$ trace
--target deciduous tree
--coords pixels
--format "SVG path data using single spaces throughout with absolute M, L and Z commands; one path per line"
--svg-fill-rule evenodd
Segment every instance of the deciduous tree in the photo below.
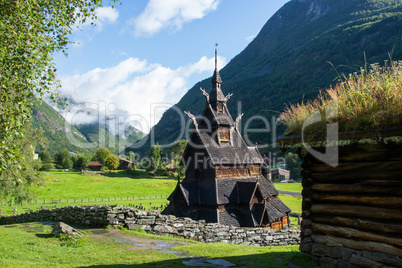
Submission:
M 290 152 L 285 155 L 286 169 L 290 171 L 290 175 L 291 179 L 297 179 L 301 177 L 300 173 L 301 171 L 301 163 L 297 154 Z
M 165 169 L 166 164 L 162 159 L 162 155 L 163 151 L 160 145 L 159 144 L 153 145 L 152 144 L 151 149 L 149 155 L 150 166 L 146 170 L 154 174 L 162 174 L 166 172 L 166 167 Z
M 9 172 L 25 165 L 22 157 L 23 151 L 19 144 L 24 136 L 24 127 L 29 120 L 31 109 L 34 104 L 30 101 L 34 95 L 41 97 L 48 93 L 53 100 L 57 95 L 54 89 L 58 87 L 58 83 L 56 79 L 56 70 L 53 58 L 54 52 L 61 52 L 66 54 L 66 48 L 69 43 L 69 36 L 72 32 L 73 28 L 89 19 L 96 19 L 95 9 L 103 4 L 101 0 L 1 0 L 0 5 L 0 118 L 0 176 L 4 183 L 20 187 L 23 183 L 16 172 Z M 30 181 L 25 181 L 26 187 Z
M 105 166 L 110 170 L 114 170 L 118 168 L 119 166 L 119 157 L 116 155 L 109 155 L 104 163 L 105 163 Z
M 94 161 L 99 161 L 105 163 L 106 159 L 111 155 L 112 155 L 112 153 L 108 148 L 104 147 L 100 148 L 99 148 L 93 158 Z

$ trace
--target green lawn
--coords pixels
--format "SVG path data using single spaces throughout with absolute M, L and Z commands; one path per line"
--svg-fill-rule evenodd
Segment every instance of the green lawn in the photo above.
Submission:
M 154 250 L 131 250 L 128 255 L 128 245 L 109 241 L 99 242 L 87 236 L 80 247 L 63 246 L 61 239 L 49 235 L 51 228 L 45 225 L 35 225 L 35 228 L 30 228 L 35 224 L 20 224 L 22 225 L 0 226 L 0 267 L 66 267 L 89 266 L 123 266 L 131 264 L 141 267 L 185 267 L 181 259 L 172 254 L 162 254 Z M 149 209 L 153 206 L 159 206 L 166 203 L 166 199 L 131 200 L 125 200 L 126 197 L 139 196 L 162 195 L 171 194 L 177 182 L 175 179 L 166 177 L 148 178 L 145 172 L 139 171 L 137 176 L 131 177 L 123 171 L 108 176 L 94 175 L 82 175 L 76 172 L 44 172 L 45 183 L 41 186 L 33 189 L 39 199 L 60 199 L 64 202 L 76 198 L 78 202 L 72 203 L 42 204 L 46 207 L 50 208 L 73 205 L 112 204 L 126 205 L 133 204 L 137 205 L 141 204 Z M 222 258 L 243 267 L 251 266 L 288 267 L 287 261 L 308 267 L 313 267 L 313 263 L 298 250 L 298 246 L 270 247 L 251 247 L 220 243 L 205 244 L 201 242 L 177 247 L 175 250 L 209 258 Z M 301 212 L 301 198 L 287 195 L 280 195 L 281 200 L 295 212 Z M 29 208 L 35 210 L 40 209 L 41 204 L 18 206 L 18 213 L 24 213 Z M 276 184 L 277 189 L 290 191 L 290 188 L 283 189 L 279 187 L 300 186 L 300 184 Z M 2 214 L 12 214 L 12 207 L 2 205 Z M 130 231 L 124 231 L 128 234 L 145 237 L 153 235 Z M 111 197 L 111 201 L 100 200 L 101 196 L 105 198 Z M 164 240 L 175 240 L 175 238 L 165 237 Z M 292 217 L 292 223 L 297 223 Z M 79 199 L 84 198 L 83 203 Z
M 13 214 L 13 207 L 17 207 L 17 213 L 24 213 L 33 210 L 39 210 L 42 206 L 46 208 L 51 208 L 67 206 L 100 205 L 115 205 L 117 204 L 121 206 L 140 205 L 148 209 L 155 207 L 160 207 L 167 204 L 166 196 L 170 195 L 177 183 L 176 179 L 172 178 L 164 177 L 149 178 L 144 170 L 138 170 L 136 176 L 130 176 L 124 171 L 118 171 L 114 173 L 109 173 L 105 176 L 99 174 L 95 175 L 83 175 L 79 172 L 43 172 L 44 182 L 42 186 L 36 186 L 31 189 L 35 194 L 36 198 L 28 203 L 10 205 L 3 202 L 0 208 L 2 214 Z
M 296 192 L 301 193 L 302 189 L 302 187 L 301 183 L 274 183 L 276 189 L 281 191 L 285 191 Z
M 279 197 L 283 203 L 284 203 L 294 212 L 301 213 L 301 208 L 302 198 L 300 197 L 295 196 L 287 195 L 280 194 Z
M 113 205 L 117 204 L 121 206 L 137 205 L 141 205 L 148 209 L 155 207 L 159 207 L 167 203 L 166 196 L 172 192 L 177 183 L 176 179 L 164 177 L 149 178 L 144 170 L 138 170 L 136 176 L 130 176 L 124 171 L 119 171 L 115 173 L 109 173 L 108 176 L 99 175 L 83 175 L 79 172 L 43 172 L 44 182 L 43 186 L 31 188 L 36 195 L 36 199 L 27 204 L 21 205 L 12 204 L 11 206 L 4 204 L 0 207 L 3 214 L 13 214 L 13 207 L 17 206 L 17 213 L 25 213 L 30 209 L 35 211 L 40 209 L 41 207 L 50 208 L 74 205 L 78 206 L 87 205 Z M 295 212 L 301 212 L 301 198 L 285 195 L 280 195 L 281 200 L 290 208 Z M 278 190 L 301 192 L 301 185 L 298 183 L 276 183 L 275 186 Z
M 94 175 L 83 175 L 79 172 L 43 172 L 45 182 L 42 187 L 36 187 L 32 189 L 35 194 L 37 199 L 50 199 L 83 198 L 117 197 L 138 196 L 161 195 L 170 194 L 176 185 L 177 181 L 172 178 L 163 177 L 151 178 L 146 178 L 146 175 L 141 178 L 132 178 L 123 171 L 120 171 L 115 174 L 112 173 L 110 176 Z
M 51 226 L 38 225 L 30 230 L 25 230 L 24 225 L 14 225 L 10 226 L 0 226 L 0 267 L 70 267 L 89 266 L 112 265 L 142 264 L 146 267 L 144 264 L 156 263 L 160 263 L 160 267 L 172 267 L 169 265 L 163 266 L 161 261 L 166 261 L 173 266 L 181 265 L 178 257 L 171 254 L 163 254 L 153 250 L 150 251 L 142 250 L 128 252 L 129 245 L 105 240 L 98 242 L 89 237 L 85 237 L 84 241 L 79 247 L 63 246 L 63 242 L 59 239 L 51 235 Z
M 96 266 L 120 267 L 130 265 L 138 267 L 188 267 L 183 264 L 183 259 L 171 254 L 163 254 L 152 249 L 148 250 L 130 250 L 130 245 L 107 240 L 101 240 L 85 236 L 82 242 L 68 245 L 63 241 L 50 234 L 51 230 L 50 226 L 31 223 L 5 226 L 0 226 L 0 267 L 73 267 Z M 291 267 L 288 262 L 306 267 L 314 267 L 314 263 L 298 250 L 298 246 L 256 247 L 244 246 L 220 243 L 192 243 L 192 244 L 175 247 L 170 249 L 208 258 L 221 258 L 242 267 Z M 180 242 L 184 240 L 167 237 L 163 237 L 130 231 L 124 231 L 125 235 L 148 237 L 171 241 L 175 240 Z
M 294 196 L 282 194 L 279 194 L 279 198 L 294 212 L 301 213 L 301 208 L 302 198 L 298 196 Z M 285 191 L 301 193 L 302 189 L 301 183 L 274 183 L 276 189 L 281 191 Z M 292 219 L 292 223 L 296 223 L 296 221 Z

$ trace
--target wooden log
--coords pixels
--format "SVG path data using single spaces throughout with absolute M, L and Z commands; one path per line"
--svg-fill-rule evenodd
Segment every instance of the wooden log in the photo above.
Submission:
M 354 162 L 358 161 L 359 162 L 376 161 L 385 159 L 388 161 L 397 161 L 402 160 L 402 148 L 401 144 L 374 144 L 370 145 L 366 144 L 354 144 L 356 145 L 343 146 L 339 147 L 339 162 Z
M 310 158 L 304 158 L 301 164 L 301 167 L 304 168 L 309 168 L 311 165 L 316 163 L 317 161 L 317 160 Z
M 387 180 L 377 179 L 366 179 L 362 181 L 362 184 L 369 185 L 389 186 L 393 186 L 398 187 L 402 186 L 402 182 L 401 180 L 397 180 L 402 177 L 400 173 L 397 178 L 399 178 L 397 179 L 391 179 Z
M 333 204 L 312 204 L 310 211 L 314 216 L 314 214 L 318 215 L 320 214 L 325 215 L 348 216 L 356 217 L 380 219 L 385 220 L 402 220 L 402 215 L 401 210 L 382 208 L 371 207 L 365 206 L 347 205 Z
M 299 251 L 310 253 L 312 248 L 313 243 L 311 239 L 312 238 L 307 237 L 306 238 L 302 238 L 300 244 L 299 249 L 301 250 Z
M 308 178 L 310 177 L 312 173 L 311 170 L 306 169 L 302 169 L 300 175 L 304 178 Z
M 312 222 L 313 221 L 309 219 L 305 219 L 301 221 L 301 227 L 305 228 L 309 226 L 311 226 Z
M 312 223 L 311 228 L 315 233 L 321 233 L 327 235 L 333 235 L 339 237 L 349 238 L 356 239 L 364 241 L 368 241 L 379 242 L 399 247 L 402 247 L 402 240 L 401 238 L 382 235 L 377 234 L 369 232 L 365 232 L 357 230 L 352 228 L 335 226 L 317 223 Z
M 311 185 L 311 189 L 315 192 L 323 192 L 348 193 L 358 194 L 361 193 L 366 193 L 382 195 L 382 194 L 391 195 L 398 195 L 402 196 L 402 186 L 400 187 L 373 186 L 369 185 L 355 184 L 323 184 L 318 183 Z
M 349 227 L 356 228 L 360 230 L 366 230 L 379 232 L 384 233 L 393 234 L 397 234 L 400 236 L 402 233 L 402 224 L 396 224 L 381 222 L 373 220 L 368 220 L 352 218 L 325 216 L 312 216 L 310 221 L 311 221 L 333 225 Z M 303 219 L 302 224 L 304 220 Z
M 314 201 L 323 202 L 339 203 L 354 204 L 366 205 L 374 207 L 397 208 L 402 208 L 402 196 L 367 196 L 359 195 L 361 196 L 353 195 L 344 195 L 332 194 L 320 193 L 311 194 Z
M 324 173 L 311 173 L 309 176 L 316 182 L 326 182 L 330 183 L 335 182 L 345 183 L 343 182 L 352 183 L 359 183 L 363 181 L 363 180 L 367 181 L 371 179 L 371 180 L 384 181 L 389 180 L 393 183 L 397 185 L 402 186 L 402 180 L 401 171 L 397 171 L 381 170 L 367 172 L 365 169 L 362 170 L 346 172 L 340 172 L 336 171 Z M 378 179 L 381 178 L 381 180 Z
M 308 187 L 312 185 L 313 185 L 313 180 L 310 178 L 303 178 L 302 181 L 302 185 L 304 189 L 304 187 Z
M 302 199 L 302 209 L 303 211 L 306 210 L 310 209 L 312 204 L 313 204 L 313 202 L 311 198 L 307 197 L 306 197 Z
M 313 192 L 310 187 L 303 187 L 302 191 L 301 192 L 302 196 L 305 197 L 311 197 L 313 194 Z
M 388 150 L 389 151 L 367 152 L 354 152 L 352 151 L 344 153 L 340 152 L 338 160 L 343 163 L 348 162 L 372 162 L 377 161 L 380 159 L 385 159 L 388 161 L 402 161 L 402 152 L 400 151 Z
M 364 171 L 364 173 L 369 172 L 380 172 L 384 170 L 402 171 L 402 161 L 392 161 L 380 162 L 367 162 L 345 163 L 339 163 L 336 167 L 332 167 L 326 164 L 322 163 L 316 163 L 308 168 L 314 173 L 321 173 L 332 172 L 336 170 L 337 172 L 348 171 L 348 172 L 353 171 Z
M 305 219 L 309 218 L 311 214 L 311 211 L 309 210 L 303 210 L 302 213 L 302 217 Z
M 308 229 L 303 229 L 301 233 L 303 237 L 310 237 L 313 233 L 312 229 L 306 228 Z
M 383 243 L 376 242 L 362 241 L 357 241 L 350 239 L 337 237 L 330 235 L 322 235 L 312 234 L 311 238 L 313 242 L 321 244 L 332 247 L 344 247 L 362 251 L 376 252 L 402 257 L 402 249 L 394 246 Z

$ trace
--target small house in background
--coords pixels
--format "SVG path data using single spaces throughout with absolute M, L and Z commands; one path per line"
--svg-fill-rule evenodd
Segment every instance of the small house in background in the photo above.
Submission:
M 171 164 L 166 165 L 166 172 L 169 173 L 175 173 L 176 171 L 176 165 L 174 161 L 173 160 L 169 163 Z
M 126 159 L 120 158 L 119 159 L 119 165 L 118 170 L 124 170 L 128 168 L 134 168 L 135 165 L 136 167 L 136 163 L 133 162 Z
M 88 163 L 88 168 L 92 171 L 100 171 L 103 166 L 103 162 L 97 161 L 93 161 Z
M 206 105 L 201 118 L 198 123 L 195 117 L 187 111 L 187 115 L 193 120 L 193 131 L 183 155 L 183 161 L 186 167 L 184 181 L 179 180 L 174 191 L 169 197 L 170 203 L 163 213 L 172 214 L 178 217 L 189 217 L 196 220 L 204 220 L 208 222 L 215 222 L 225 225 L 252 227 L 262 226 L 274 229 L 281 229 L 288 226 L 290 209 L 279 199 L 278 194 L 269 176 L 270 172 L 256 146 L 248 147 L 237 128 L 242 115 L 233 120 L 226 104 L 232 94 L 225 96 L 221 90 L 221 79 L 216 64 L 217 56 L 215 56 L 215 70 L 212 80 L 213 87 L 210 94 L 201 89 L 206 99 Z
M 288 170 L 283 169 L 279 168 L 275 168 L 277 169 L 271 169 L 272 179 L 273 182 L 278 182 L 289 181 L 290 179 L 290 171 Z

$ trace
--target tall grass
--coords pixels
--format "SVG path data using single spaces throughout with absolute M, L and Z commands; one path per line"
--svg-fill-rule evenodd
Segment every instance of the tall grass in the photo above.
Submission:
M 378 64 L 373 64 L 361 69 L 359 73 L 355 73 L 342 77 L 341 81 L 334 86 L 320 93 L 317 99 L 304 103 L 292 105 L 286 108 L 284 112 L 280 115 L 280 121 L 289 128 L 285 135 L 301 133 L 304 124 L 309 117 L 318 112 L 323 120 L 311 125 L 302 132 L 305 134 L 313 134 L 325 131 L 326 124 L 335 122 L 339 123 L 339 131 L 379 129 L 396 126 L 402 126 L 402 61 L 392 61 L 387 63 L 383 67 Z M 326 116 L 329 110 L 335 111 L 335 116 Z

